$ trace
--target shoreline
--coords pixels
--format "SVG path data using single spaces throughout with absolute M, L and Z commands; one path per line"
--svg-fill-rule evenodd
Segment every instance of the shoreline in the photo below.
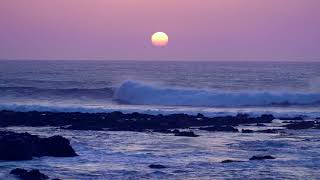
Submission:
M 38 143 L 31 143 L 29 136 L 38 139 L 50 139 L 59 137 L 59 141 L 50 141 L 50 149 L 60 150 L 61 142 L 67 145 L 71 142 L 69 148 L 74 148 L 76 154 L 71 154 L 69 158 L 61 157 L 42 157 L 52 164 L 60 163 L 55 167 L 42 164 L 36 156 L 28 166 L 23 166 L 17 161 L 0 161 L 12 165 L 1 172 L 4 177 L 22 177 L 29 175 L 64 178 L 62 177 L 74 177 L 73 171 L 68 170 L 68 175 L 59 171 L 61 161 L 68 167 L 74 166 L 80 168 L 84 158 L 86 163 L 91 163 L 92 153 L 100 152 L 95 160 L 101 163 L 119 163 L 119 158 L 125 161 L 126 168 L 134 170 L 138 173 L 161 172 L 165 177 L 170 176 L 165 173 L 172 172 L 177 177 L 181 177 L 180 171 L 185 171 L 193 162 L 188 163 L 182 166 L 176 161 L 171 161 L 163 156 L 162 152 L 169 153 L 162 148 L 170 142 L 170 152 L 176 151 L 177 144 L 183 145 L 184 149 L 182 153 L 183 158 L 187 152 L 189 158 L 196 155 L 188 148 L 192 148 L 199 153 L 205 152 L 209 155 L 202 154 L 204 163 L 208 166 L 219 167 L 223 169 L 231 169 L 241 164 L 245 166 L 252 164 L 265 168 L 265 163 L 275 164 L 280 163 L 287 154 L 272 153 L 272 149 L 281 149 L 281 144 L 274 140 L 284 138 L 294 138 L 298 133 L 307 131 L 296 131 L 314 129 L 317 134 L 320 129 L 320 118 L 308 119 L 301 117 L 291 117 L 276 118 L 269 113 L 258 117 L 252 117 L 247 114 L 239 114 L 235 116 L 206 117 L 202 114 L 194 115 L 181 114 L 161 115 L 155 115 L 136 113 L 125 114 L 118 111 L 107 113 L 86 113 L 44 112 L 32 111 L 28 112 L 0 111 L 0 143 L 18 142 L 23 146 L 31 147 L 25 153 L 30 154 L 35 147 L 39 147 Z M 135 159 L 144 151 L 119 150 L 127 147 L 131 143 L 137 144 L 146 148 L 150 154 L 144 154 L 143 159 Z M 91 172 L 81 168 L 77 171 L 79 179 L 85 179 L 92 176 Z M 141 169 L 138 170 L 131 166 L 131 161 L 136 161 Z M 115 171 L 115 176 L 124 177 L 127 172 Z M 270 150 L 261 152 L 259 149 L 261 144 L 267 143 L 265 148 Z M 309 145 L 313 142 L 308 135 L 303 142 Z M 10 150 L 2 152 L 20 152 L 15 145 Z M 236 141 L 239 145 L 240 151 L 232 148 Z M 206 156 L 215 158 L 214 162 L 207 162 Z M 178 158 L 178 154 L 169 155 L 173 158 Z M 212 151 L 210 143 L 217 151 Z M 252 169 L 253 172 L 259 172 L 259 169 Z M 130 176 L 145 177 L 139 174 Z M 221 145 L 228 149 L 221 150 Z M 203 141 L 210 144 L 204 146 Z M 191 175 L 186 170 L 185 175 Z M 230 149 L 235 153 L 228 153 Z M 242 146 L 246 148 L 241 152 Z M 250 150 L 251 146 L 256 148 Z M 96 175 L 97 178 L 104 177 Z M 235 142 L 230 141 L 235 138 Z M 123 147 L 118 150 L 118 146 Z M 126 158 L 131 159 L 126 162 Z
M 70 112 L 42 112 L 36 111 L 22 112 L 1 110 L 0 113 L 0 127 L 21 126 L 39 127 L 44 126 L 51 126 L 63 129 L 76 130 L 94 130 L 117 131 L 146 131 L 169 132 L 168 130 L 177 129 L 181 129 L 196 128 L 204 130 L 209 126 L 210 131 L 219 131 L 220 127 L 225 127 L 227 126 L 234 127 L 247 124 L 267 124 L 272 123 L 273 120 L 280 120 L 285 121 L 284 128 L 291 125 L 293 126 L 300 123 L 309 123 L 311 124 L 309 128 L 320 128 L 320 117 L 312 119 L 304 119 L 303 116 L 275 118 L 272 114 L 264 114 L 260 116 L 253 117 L 248 114 L 238 114 L 234 116 L 229 115 L 225 116 L 207 117 L 201 114 L 193 115 L 184 114 L 154 115 L 134 112 L 132 113 L 123 113 L 119 111 L 116 111 L 108 113 L 92 113 Z

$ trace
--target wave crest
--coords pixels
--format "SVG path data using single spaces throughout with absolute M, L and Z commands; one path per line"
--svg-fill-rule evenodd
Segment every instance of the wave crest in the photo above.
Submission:
M 117 90 L 114 97 L 121 102 L 129 104 L 144 105 L 161 105 L 184 106 L 196 106 L 219 107 L 228 107 L 251 106 L 270 106 L 277 105 L 281 106 L 296 105 L 311 105 L 320 104 L 320 93 L 310 92 L 286 92 L 248 91 L 229 91 L 207 90 L 181 88 L 165 87 L 157 86 L 135 81 L 124 81 Z

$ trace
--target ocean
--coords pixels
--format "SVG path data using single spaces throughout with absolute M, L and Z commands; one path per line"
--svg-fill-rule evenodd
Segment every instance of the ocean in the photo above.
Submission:
M 23 60 L 0 61 L 0 109 L 23 111 L 36 110 L 40 111 L 91 112 L 107 112 L 119 110 L 125 112 L 141 112 L 153 114 L 187 113 L 191 114 L 202 113 L 208 116 L 242 113 L 248 113 L 253 115 L 265 113 L 271 113 L 277 116 L 305 116 L 316 117 L 320 116 L 320 62 L 202 62 L 124 61 L 99 61 L 89 60 L 83 61 L 71 60 L 67 61 Z
M 127 131 L 69 130 L 57 127 L 1 127 L 0 129 L 18 132 L 28 132 L 35 135 L 45 136 L 60 135 L 69 139 L 78 156 L 65 158 L 51 157 L 36 157 L 28 161 L 0 161 L 0 179 L 16 180 L 10 173 L 13 168 L 38 169 L 51 178 L 90 180 L 101 179 L 127 180 L 142 179 L 184 179 L 196 180 L 227 179 L 319 179 L 320 161 L 320 130 L 315 128 L 299 130 L 285 129 L 286 117 L 303 116 L 304 120 L 316 121 L 315 117 L 320 117 L 320 63 L 272 62 L 160 62 L 120 61 L 0 61 L 0 110 L 30 111 L 97 112 L 108 112 L 118 110 L 125 112 L 141 112 L 155 114 L 185 113 L 190 114 L 202 113 L 208 116 L 219 116 L 239 113 L 247 113 L 253 116 L 265 113 L 283 117 L 266 124 L 246 124 L 235 126 L 240 132 L 210 132 L 194 127 L 182 130 L 192 131 L 200 137 L 185 137 L 164 133 L 145 131 L 141 132 Z M 272 155 L 275 159 L 262 161 L 248 160 L 255 155 Z M 150 169 L 149 164 L 160 164 L 168 167 L 164 169 Z M 275 129 L 277 133 L 262 133 L 257 131 Z M 220 163 L 229 159 L 239 161 L 231 163 Z M 253 130 L 253 133 L 242 133 L 243 129 Z

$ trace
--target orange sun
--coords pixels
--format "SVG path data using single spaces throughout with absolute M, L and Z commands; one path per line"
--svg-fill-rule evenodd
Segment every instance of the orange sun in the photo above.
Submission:
M 154 46 L 163 47 L 167 45 L 169 40 L 169 38 L 167 34 L 163 32 L 157 32 L 153 34 L 151 38 L 152 43 Z

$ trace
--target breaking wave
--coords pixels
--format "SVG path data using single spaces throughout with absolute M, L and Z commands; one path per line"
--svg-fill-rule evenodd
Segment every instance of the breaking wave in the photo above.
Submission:
M 182 106 L 196 106 L 219 107 L 228 107 L 251 106 L 279 106 L 302 105 L 320 105 L 320 93 L 316 92 L 287 92 L 281 91 L 277 92 L 247 91 L 228 91 L 210 90 L 206 90 L 183 88 L 164 87 L 155 85 L 152 85 L 140 82 L 132 81 L 124 81 L 115 93 L 115 98 L 122 103 L 140 105 L 159 105 Z

